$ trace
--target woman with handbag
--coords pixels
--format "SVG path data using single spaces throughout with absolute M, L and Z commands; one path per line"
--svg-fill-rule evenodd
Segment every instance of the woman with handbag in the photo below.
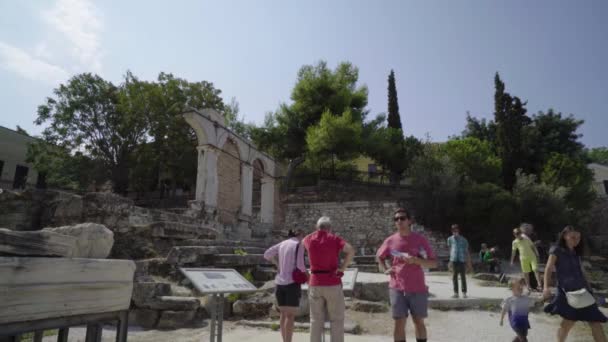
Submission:
M 269 248 L 264 254 L 264 258 L 272 262 L 276 265 L 278 270 L 275 280 L 276 289 L 275 293 L 280 313 L 280 329 L 283 342 L 291 342 L 293 334 L 295 316 L 298 308 L 301 295 L 301 285 L 307 281 L 308 276 L 306 270 L 304 259 L 304 246 L 300 245 L 305 233 L 301 230 L 294 231 L 290 230 L 288 234 L 288 239 L 281 242 Z
M 590 325 L 593 337 L 595 342 L 607 342 L 601 324 L 608 320 L 599 309 L 588 282 L 585 277 L 582 266 L 581 259 L 583 248 L 580 232 L 571 226 L 566 226 L 559 235 L 558 243 L 551 248 L 544 276 L 544 288 L 543 295 L 546 300 L 552 296 L 549 288 L 552 272 L 555 267 L 557 282 L 557 294 L 553 301 L 545 307 L 545 312 L 560 315 L 563 319 L 558 330 L 557 337 L 558 342 L 566 341 L 569 332 L 577 321 L 586 322 Z

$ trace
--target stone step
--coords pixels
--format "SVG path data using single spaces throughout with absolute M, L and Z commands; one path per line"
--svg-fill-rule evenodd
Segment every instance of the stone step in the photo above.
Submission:
M 353 268 L 357 268 L 359 272 L 379 273 L 380 273 L 379 269 L 377 264 L 357 264 L 350 266 Z
M 205 227 L 198 225 L 177 222 L 161 221 L 157 221 L 149 225 L 152 230 L 152 236 L 161 238 L 186 239 L 207 239 L 214 240 L 221 234 L 216 230 L 209 227 Z
M 135 281 L 133 285 L 132 302 L 137 307 L 145 307 L 147 303 L 157 298 L 165 296 L 169 296 L 171 293 L 171 285 L 168 283 L 163 283 L 151 281 L 149 282 L 139 282 Z
M 177 241 L 175 246 L 196 246 L 235 247 L 256 247 L 266 249 L 271 245 L 263 241 L 255 240 L 221 240 L 198 238 L 200 239 L 190 239 L 182 241 Z
M 377 264 L 375 255 L 367 255 L 363 256 L 355 256 L 354 258 L 354 262 L 358 265 L 368 264 L 372 264 L 376 265 Z
M 157 310 L 185 311 L 195 310 L 200 307 L 200 302 L 197 298 L 193 297 L 171 296 L 161 296 L 147 302 L 144 307 L 147 308 Z
M 237 247 L 215 246 L 176 246 L 171 249 L 167 256 L 167 262 L 171 264 L 183 265 L 190 264 L 188 265 L 197 264 L 211 264 L 214 260 L 214 255 L 234 255 L 241 256 L 241 254 L 235 254 L 235 252 L 241 251 L 246 253 L 242 256 L 251 255 L 263 255 L 264 249 L 257 247 Z
M 219 267 L 226 267 L 245 266 L 266 265 L 271 264 L 264 258 L 262 254 L 237 255 L 233 254 L 220 254 L 214 256 L 214 266 Z

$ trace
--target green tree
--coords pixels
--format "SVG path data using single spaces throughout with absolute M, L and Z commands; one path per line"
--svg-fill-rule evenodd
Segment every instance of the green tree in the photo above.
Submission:
M 487 141 L 483 141 L 472 137 L 467 138 L 452 140 L 443 145 L 443 150 L 447 155 L 456 171 L 461 176 L 463 180 L 479 183 L 483 183 L 487 182 L 494 183 L 499 183 L 501 168 L 501 160 L 494 154 L 491 144 Z
M 512 238 L 511 229 L 520 223 L 520 206 L 515 196 L 501 187 L 493 183 L 471 183 L 463 187 L 461 195 L 462 203 L 460 203 L 459 212 L 461 216 L 455 222 L 462 222 L 467 232 L 467 237 L 474 246 L 478 246 L 482 243 L 486 242 L 503 246 L 508 245 Z
M 43 133 L 43 137 L 46 142 L 74 153 L 81 150 L 86 152 L 91 158 L 100 160 L 110 172 L 115 192 L 126 193 L 128 186 L 128 171 L 129 159 L 136 146 L 145 142 L 148 123 L 145 117 L 133 111 L 127 111 L 121 110 L 120 99 L 126 95 L 121 93 L 120 88 L 96 75 L 85 73 L 73 77 L 65 84 L 60 85 L 54 92 L 54 96 L 47 99 L 45 104 L 38 107 L 38 116 L 35 122 L 39 125 L 49 122 Z M 129 82 L 128 74 L 125 82 Z
M 416 220 L 425 225 L 433 227 L 442 227 L 449 223 L 451 219 L 456 216 L 458 211 L 458 200 L 459 184 L 458 177 L 452 165 L 447 157 L 441 151 L 441 147 L 437 144 L 431 143 L 427 141 L 422 146 L 422 151 L 417 157 L 412 160 L 408 173 L 412 181 L 412 189 L 415 196 L 414 207 Z
M 207 81 L 191 82 L 168 73 L 161 72 L 155 82 L 146 82 L 136 79 L 132 79 L 132 87 L 137 90 L 132 98 L 137 99 L 137 103 L 147 106 L 148 110 L 142 113 L 148 120 L 150 124 L 149 133 L 152 149 L 141 149 L 142 155 L 138 155 L 138 159 L 143 162 L 142 158 L 153 165 L 155 172 L 150 173 L 148 168 L 138 168 L 139 172 L 131 174 L 136 178 L 154 176 L 154 179 L 138 180 L 138 184 L 157 184 L 161 180 L 169 183 L 170 191 L 174 192 L 178 186 L 186 187 L 195 185 L 197 162 L 197 138 L 192 128 L 188 125 L 180 114 L 190 108 L 199 109 L 210 108 L 223 112 L 225 107 L 220 96 L 221 91 L 215 88 L 213 84 Z
M 580 158 L 583 153 L 583 145 L 579 140 L 582 135 L 577 132 L 585 121 L 576 119 L 573 115 L 565 116 L 560 113 L 550 109 L 546 113 L 540 112 L 533 116 L 531 124 L 525 127 L 524 132 L 525 159 L 523 169 L 528 173 L 541 174 L 544 166 L 551 157 L 553 153 L 558 153 L 566 155 L 572 158 Z
M 512 97 L 509 93 L 505 92 L 505 85 L 501 80 L 498 73 L 495 74 L 495 117 L 498 153 L 502 161 L 502 170 L 503 182 L 506 189 L 511 190 L 515 184 L 516 178 L 516 171 L 522 167 L 523 154 L 522 133 L 524 127 L 530 123 L 530 119 L 526 115 L 526 111 L 525 104 L 517 97 Z
M 350 111 L 348 110 L 340 116 L 336 116 L 327 110 L 323 115 L 318 125 L 309 127 L 307 133 L 306 140 L 311 161 L 316 163 L 331 160 L 332 170 L 335 168 L 335 158 L 342 161 L 351 159 L 357 156 L 360 150 L 361 136 L 362 127 L 360 123 L 354 120 Z
M 566 189 L 565 199 L 569 207 L 579 212 L 590 208 L 592 203 L 595 198 L 595 193 L 592 187 L 593 181 L 593 173 L 582 159 L 574 159 L 564 154 L 553 153 L 546 164 L 542 172 L 541 178 L 542 182 L 556 189 L 562 187 Z
M 496 143 L 496 125 L 493 120 L 479 119 L 472 117 L 467 111 L 466 123 L 464 131 L 462 133 L 462 137 L 469 137 L 476 138 L 483 141 L 487 141 L 494 147 Z
M 601 164 L 606 165 L 608 165 L 608 148 L 606 147 L 599 147 L 597 148 L 593 148 L 591 149 L 586 151 L 586 157 L 589 162 Z
M 233 131 L 233 132 L 246 139 L 250 139 L 251 125 L 245 123 L 243 119 L 240 114 L 240 108 L 239 104 L 234 97 L 229 101 L 231 102 L 224 106 L 224 116 L 226 120 L 226 126 Z
M 379 116 L 377 119 L 364 125 L 364 131 L 363 138 L 364 142 L 362 152 L 377 162 L 385 170 L 390 171 L 390 178 L 391 184 L 398 184 L 403 175 L 408 169 L 412 162 L 423 150 L 422 143 L 412 135 L 404 139 L 402 130 L 397 128 L 383 126 L 384 116 Z
M 251 137 L 258 147 L 270 153 L 278 159 L 289 161 L 285 184 L 287 185 L 296 167 L 304 162 L 307 150 L 306 137 L 308 128 L 318 124 L 324 112 L 328 111 L 334 115 L 340 116 L 348 110 L 354 121 L 361 124 L 367 113 L 366 109 L 368 94 L 367 86 L 357 86 L 358 78 L 358 69 L 348 62 L 340 63 L 333 71 L 328 67 L 326 62 L 322 61 L 314 65 L 305 65 L 298 72 L 296 83 L 291 94 L 292 104 L 282 104 L 276 112 L 268 116 L 263 127 L 251 128 Z
M 27 160 L 45 180 L 44 187 L 77 191 L 85 191 L 93 184 L 102 184 L 110 176 L 105 168 L 97 161 L 92 159 L 86 155 L 79 151 L 72 153 L 66 149 L 51 145 L 44 141 L 40 140 L 28 145 Z
M 402 129 L 402 125 L 400 116 L 399 111 L 398 99 L 397 94 L 394 71 L 392 69 L 388 78 L 388 127 L 396 129 Z
M 554 240 L 555 234 L 567 224 L 576 224 L 574 213 L 568 209 L 565 199 L 567 189 L 560 187 L 556 188 L 538 181 L 537 175 L 528 175 L 518 171 L 516 176 L 517 180 L 512 193 L 516 196 L 521 208 L 520 217 L 520 222 L 527 222 L 534 225 L 536 233 L 539 234 L 539 238 L 546 240 Z

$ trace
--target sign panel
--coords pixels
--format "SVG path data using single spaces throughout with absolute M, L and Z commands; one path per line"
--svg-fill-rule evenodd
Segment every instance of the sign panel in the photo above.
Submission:
M 343 290 L 346 291 L 350 291 L 354 290 L 355 285 L 358 272 L 358 268 L 350 268 L 345 270 L 344 274 L 341 280 L 342 280 Z M 307 284 L 302 284 L 302 290 L 308 290 L 308 284 L 306 283 Z
M 258 289 L 234 269 L 191 268 L 180 268 L 180 270 L 193 284 L 198 291 L 204 294 L 233 293 L 253 292 Z

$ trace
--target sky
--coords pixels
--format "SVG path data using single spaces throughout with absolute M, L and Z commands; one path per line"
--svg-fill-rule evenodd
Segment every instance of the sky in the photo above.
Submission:
M 528 101 L 529 114 L 552 109 L 586 120 L 580 131 L 588 147 L 608 146 L 608 20 L 608 1 L 602 0 L 512 0 L 508 1 L 478 0 L 377 0 L 238 1 L 70 0 L 25 1 L 0 0 L 0 125 L 14 129 L 17 124 L 33 134 L 39 134 L 43 128 L 34 124 L 37 109 L 58 85 L 77 73 L 92 72 L 118 84 L 128 69 L 145 80 L 154 80 L 160 72 L 168 72 L 191 81 L 209 81 L 222 91 L 222 96 L 227 103 L 234 97 L 240 105 L 241 114 L 247 122 L 262 123 L 266 113 L 277 109 L 280 103 L 288 103 L 299 67 L 325 60 L 332 68 L 342 61 L 349 61 L 359 68 L 359 84 L 369 87 L 369 109 L 372 117 L 387 110 L 387 78 L 391 69 L 395 70 L 401 118 L 406 134 L 441 142 L 463 130 L 467 111 L 478 117 L 491 118 L 493 114 L 494 73 L 499 72 L 510 93 Z

